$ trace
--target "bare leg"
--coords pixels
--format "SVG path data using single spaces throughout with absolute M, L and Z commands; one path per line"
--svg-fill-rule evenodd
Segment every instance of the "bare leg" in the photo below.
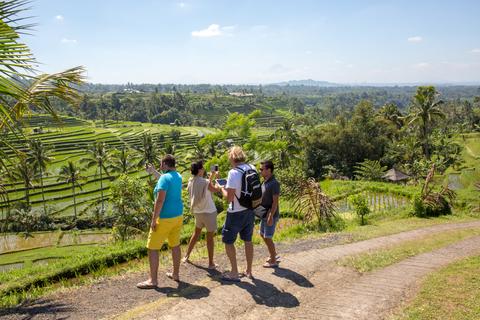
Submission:
M 191 237 L 190 241 L 189 242 L 186 254 L 183 261 L 186 262 L 188 261 L 191 253 L 201 234 L 201 230 L 203 230 L 199 228 L 195 228 L 195 230 Z
M 247 277 L 251 277 L 252 275 L 252 268 L 254 249 L 253 244 L 250 240 L 250 242 L 245 242 L 245 253 L 247 264 L 246 272 L 245 273 Z
M 152 250 L 148 249 L 148 253 L 150 269 L 150 278 L 151 284 L 156 285 L 157 285 L 158 281 L 158 277 L 159 259 L 159 252 L 156 250 Z
M 262 235 L 262 238 L 264 241 L 268 249 L 270 256 L 270 263 L 276 263 L 276 252 L 275 245 L 272 239 L 270 238 L 264 238 Z
M 230 276 L 233 278 L 238 278 L 238 270 L 236 256 L 236 250 L 234 244 L 225 244 L 225 247 L 226 253 L 229 259 L 231 266 Z
M 209 267 L 215 267 L 214 258 L 214 240 L 215 232 L 207 232 L 207 246 L 209 262 Z
M 177 281 L 179 280 L 179 274 L 181 255 L 181 250 L 180 245 L 172 248 L 172 253 L 173 269 L 172 278 Z

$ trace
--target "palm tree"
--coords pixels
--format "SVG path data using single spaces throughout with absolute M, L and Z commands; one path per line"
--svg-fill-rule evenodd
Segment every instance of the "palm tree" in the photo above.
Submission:
M 29 140 L 29 145 L 30 149 L 28 153 L 28 157 L 35 171 L 38 175 L 40 181 L 44 212 L 46 215 L 46 205 L 44 191 L 43 176 L 47 168 L 47 164 L 51 162 L 52 159 L 48 155 L 50 149 L 44 145 L 42 143 L 40 140 L 35 139 L 30 141 Z
M 127 174 L 130 171 L 136 166 L 139 155 L 135 153 L 125 145 L 118 149 L 114 150 L 111 154 L 111 162 L 108 168 L 111 172 L 115 172 L 123 174 Z
M 284 141 L 283 147 L 278 150 L 279 167 L 282 168 L 288 167 L 291 163 L 291 160 L 296 158 L 296 157 L 300 152 L 300 137 L 292 121 L 285 119 L 282 124 L 282 126 L 277 129 L 272 136 L 270 140 Z
M 441 100 L 437 100 L 436 98 L 438 94 L 434 86 L 419 86 L 414 97 L 414 103 L 412 107 L 411 112 L 408 117 L 409 121 L 409 125 L 416 123 L 418 123 L 420 132 L 419 134 L 422 145 L 423 154 L 429 161 L 431 154 L 429 138 L 432 131 L 434 122 L 438 119 L 446 117 L 439 107 L 444 102 Z
M 89 147 L 87 151 L 88 151 L 89 157 L 81 160 L 81 163 L 85 163 L 86 167 L 89 168 L 97 165 L 96 175 L 98 171 L 100 178 L 101 200 L 101 206 L 102 214 L 104 211 L 104 205 L 103 182 L 103 171 L 109 176 L 107 166 L 110 163 L 111 157 L 110 153 L 109 153 L 105 142 L 98 141 Z
M 378 115 L 382 118 L 389 121 L 395 125 L 397 129 L 401 129 L 404 123 L 402 114 L 398 107 L 395 103 L 388 103 L 383 106 L 382 106 L 378 112 Z
M 25 191 L 25 200 L 28 207 L 30 204 L 30 196 L 29 192 L 33 185 L 32 183 L 35 178 L 35 171 L 33 166 L 28 159 L 24 156 L 20 156 L 17 163 L 14 165 L 13 169 L 10 174 L 12 181 L 22 181 L 24 185 Z
M 139 162 L 138 161 L 138 166 L 144 166 L 149 163 L 154 164 L 158 162 L 157 159 L 155 152 L 156 146 L 150 133 L 143 133 L 141 140 L 142 146 L 141 148 L 142 156 Z
M 23 137 L 23 134 L 20 129 L 22 119 L 33 105 L 37 110 L 46 112 L 58 119 L 56 113 L 53 109 L 50 101 L 52 97 L 59 98 L 73 104 L 78 101 L 78 92 L 75 86 L 83 83 L 84 67 L 73 68 L 59 73 L 38 75 L 35 67 L 37 63 L 28 46 L 21 41 L 20 35 L 31 29 L 33 25 L 23 23 L 25 18 L 18 16 L 26 11 L 29 1 L 16 0 L 0 1 L 0 130 L 6 133 L 14 133 Z M 0 143 L 19 157 L 21 153 L 7 143 L 3 133 L 0 137 Z M 6 168 L 7 164 L 3 159 L 8 159 L 7 152 L 0 148 L 0 166 Z
M 63 181 L 72 185 L 72 191 L 74 206 L 74 217 L 76 221 L 77 216 L 76 203 L 76 194 L 75 187 L 82 189 L 79 183 L 80 179 L 81 180 L 85 178 L 80 174 L 80 169 L 72 161 L 68 161 L 67 165 L 62 166 L 59 172 L 59 177 L 57 181 Z

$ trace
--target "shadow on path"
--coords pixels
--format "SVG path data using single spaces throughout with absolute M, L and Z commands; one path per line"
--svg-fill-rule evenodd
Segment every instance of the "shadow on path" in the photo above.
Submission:
M 178 281 L 178 288 L 168 287 L 158 287 L 152 290 L 165 294 L 168 297 L 180 297 L 188 299 L 200 299 L 206 297 L 210 294 L 210 290 L 207 287 L 196 285 L 181 281 Z
M 271 283 L 256 278 L 250 281 L 232 282 L 222 281 L 220 278 L 222 273 L 215 269 L 210 269 L 194 263 L 190 263 L 195 267 L 206 271 L 211 279 L 225 285 L 235 285 L 249 292 L 257 304 L 272 307 L 278 307 L 293 308 L 299 306 L 299 301 L 295 296 L 287 292 L 281 291 Z M 313 287 L 313 284 L 301 275 L 288 269 L 278 268 L 281 269 L 278 276 L 286 278 L 294 282 L 298 285 L 308 287 Z
M 23 304 L 19 306 L 13 308 L 9 308 L 0 310 L 0 318 L 11 315 L 20 315 L 24 317 L 21 319 L 31 319 L 36 316 L 41 315 L 55 315 L 55 319 L 65 319 L 69 317 L 73 310 L 73 308 L 65 304 L 52 302 L 51 300 L 45 300 L 37 300 L 32 304 Z M 62 317 L 62 313 L 66 314 Z
M 280 267 L 276 267 L 278 268 L 274 268 L 274 272 L 272 274 L 282 278 L 288 279 L 297 285 L 303 287 L 310 288 L 314 287 L 313 283 L 312 283 L 306 278 L 302 275 L 292 270 Z

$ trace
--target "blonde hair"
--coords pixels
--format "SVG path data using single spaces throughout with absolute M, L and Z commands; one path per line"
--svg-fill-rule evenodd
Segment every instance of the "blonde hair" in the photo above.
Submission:
M 234 146 L 230 148 L 228 154 L 228 159 L 231 160 L 232 160 L 237 163 L 241 163 L 246 161 L 246 156 L 244 152 L 240 146 Z

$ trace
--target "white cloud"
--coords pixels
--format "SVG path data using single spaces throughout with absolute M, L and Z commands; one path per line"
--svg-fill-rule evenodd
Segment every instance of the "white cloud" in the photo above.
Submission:
M 414 37 L 410 37 L 406 40 L 409 42 L 414 43 L 418 43 L 423 41 L 423 38 L 420 36 L 412 36 Z
M 232 32 L 236 29 L 236 25 L 221 27 L 217 24 L 211 24 L 211 25 L 207 27 L 208 28 L 202 30 L 192 31 L 191 34 L 194 37 L 206 38 L 211 37 L 221 36 L 225 35 L 229 36 L 233 35 Z
M 179 4 L 178 2 L 178 6 L 181 8 L 184 8 L 188 5 L 184 2 L 180 2 Z
M 73 45 L 77 44 L 77 40 L 73 39 L 63 38 L 61 39 L 61 43 L 66 44 Z
M 56 15 L 55 18 L 55 20 L 62 22 L 64 21 L 64 17 L 61 15 Z
M 430 67 L 430 64 L 426 62 L 421 62 L 416 64 L 415 63 L 414 68 L 420 69 L 424 69 Z
M 471 50 L 471 53 L 479 54 L 480 52 L 480 48 L 475 48 Z

